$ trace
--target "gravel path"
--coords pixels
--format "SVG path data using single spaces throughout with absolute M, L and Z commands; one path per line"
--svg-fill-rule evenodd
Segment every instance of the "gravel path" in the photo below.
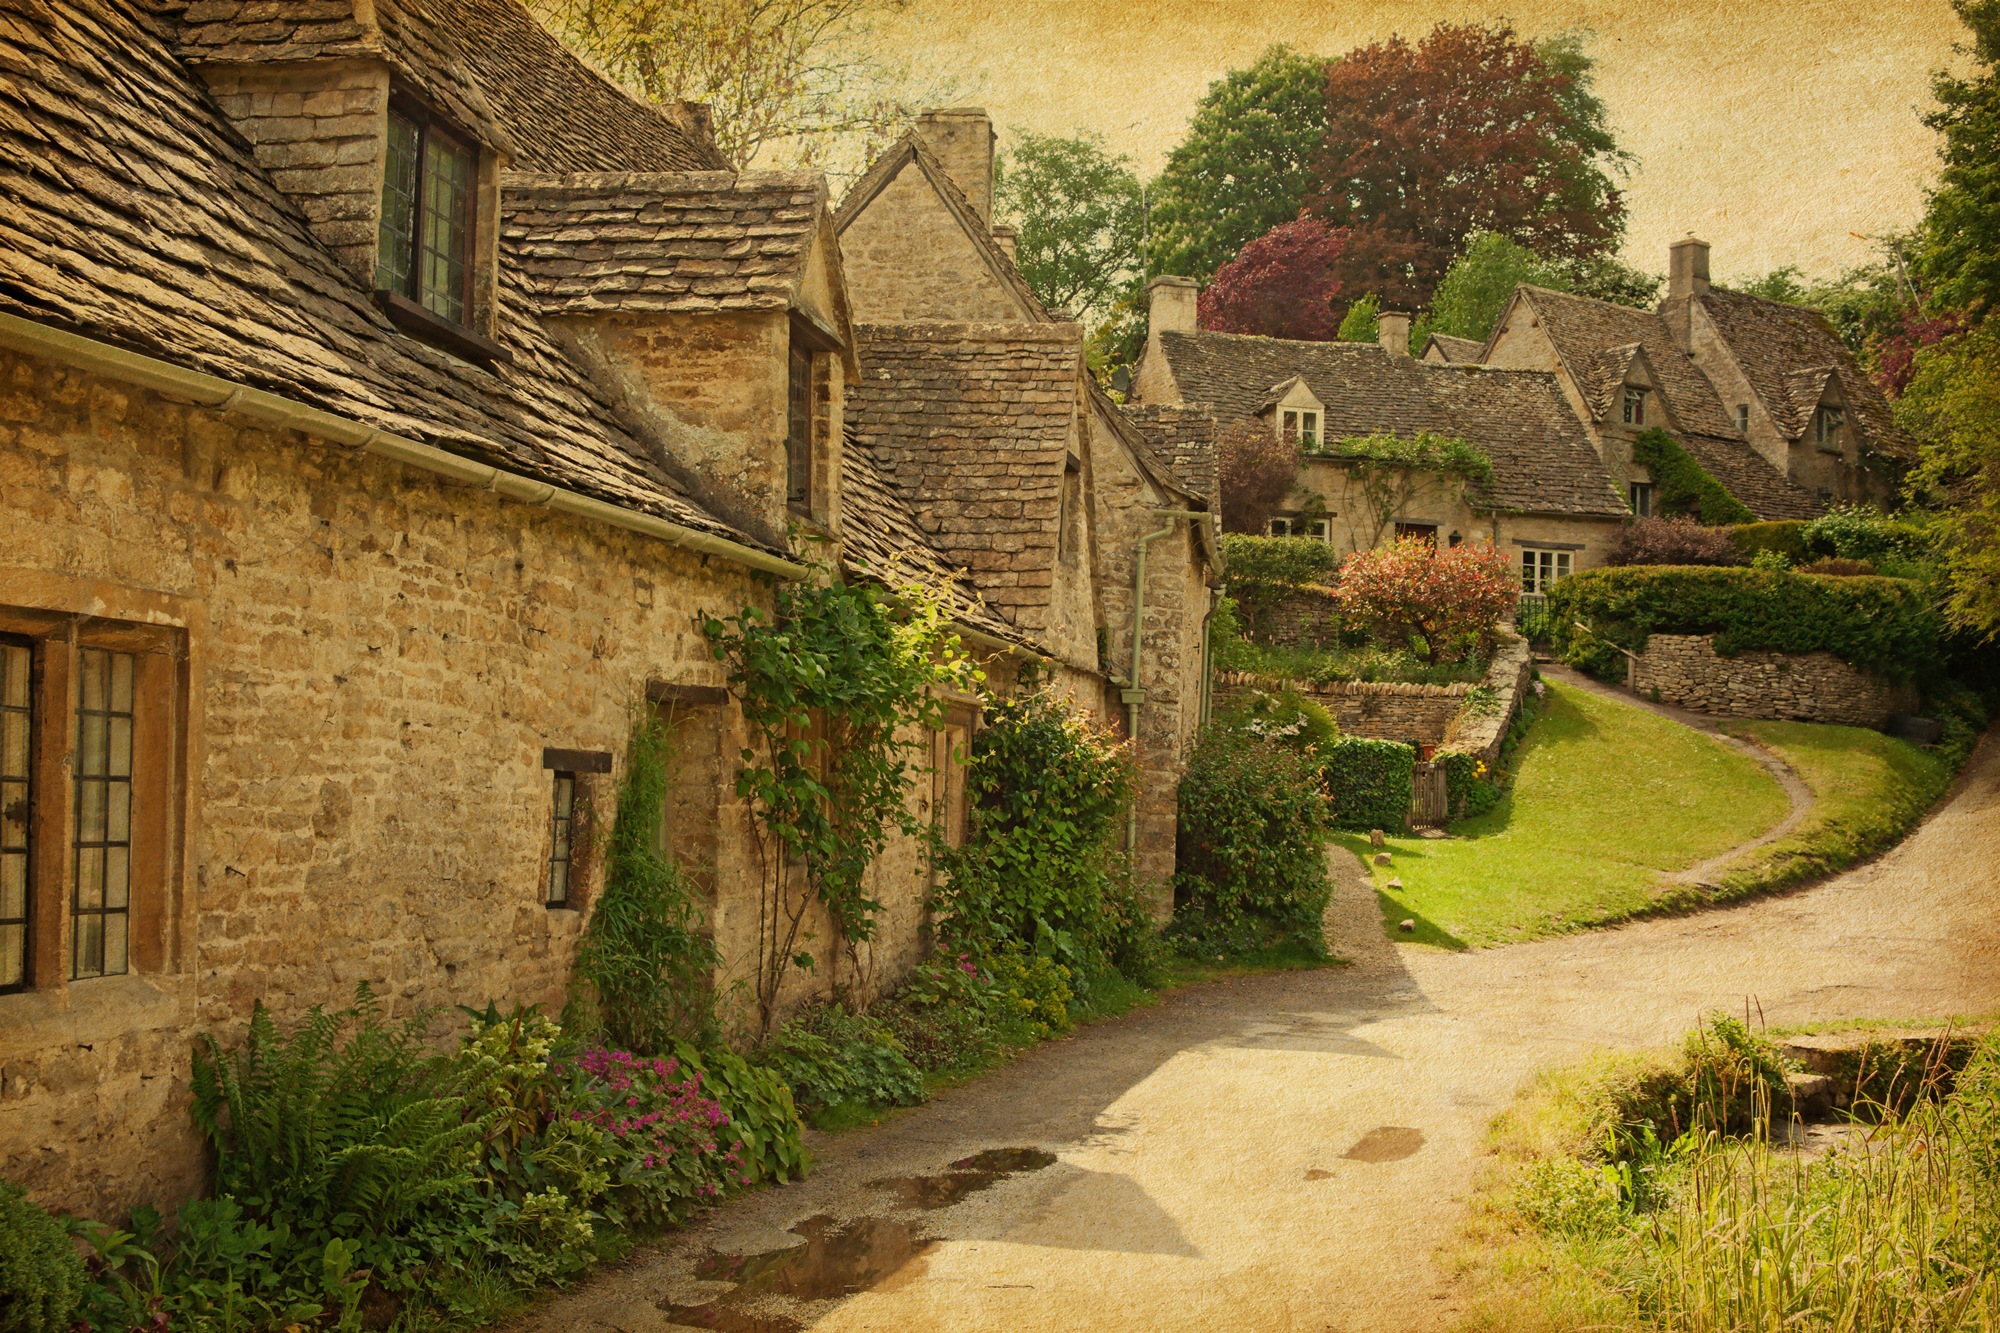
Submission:
M 1715 1006 L 1741 1012 L 1748 1000 L 1774 1024 L 1848 1017 L 1919 1018 L 2000 1013 L 2000 732 L 1986 738 L 1950 799 L 1917 834 L 1885 858 L 1814 889 L 1726 909 L 1498 949 L 1451 953 L 1386 940 L 1359 866 L 1347 857 L 1331 919 L 1346 967 L 1191 987 L 1151 1008 L 1036 1049 L 1006 1068 L 869 1130 L 815 1139 L 820 1166 L 808 1182 L 740 1197 L 666 1247 L 544 1308 L 525 1326 L 540 1330 L 662 1330 L 681 1326 L 832 1333 L 854 1330 L 1423 1330 L 1450 1326 L 1458 1297 L 1432 1256 L 1453 1237 L 1477 1174 L 1486 1124 L 1534 1071 L 1602 1047 L 1633 1048 L 1670 1040 Z M 1001 1146 L 1045 1148 L 1056 1162 L 1001 1178 L 949 1174 L 950 1163 Z M 695 1275 L 703 1273 L 769 1271 L 739 1289 Z M 907 1208 L 982 1184 L 950 1207 Z

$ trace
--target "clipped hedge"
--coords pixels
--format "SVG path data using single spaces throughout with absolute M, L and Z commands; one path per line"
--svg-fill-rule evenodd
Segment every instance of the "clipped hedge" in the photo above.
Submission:
M 1772 551 L 1784 556 L 1794 564 L 1808 563 L 1810 556 L 1805 534 L 1806 522 L 1798 520 L 1738 524 L 1731 531 L 1731 537 L 1746 562 L 1762 551 Z
M 1322 769 L 1328 789 L 1334 827 L 1350 829 L 1397 831 L 1405 827 L 1412 801 L 1416 752 L 1412 746 L 1399 742 L 1345 737 L 1322 750 Z
M 1633 461 L 1649 468 L 1656 490 L 1655 512 L 1663 517 L 1694 516 L 1707 525 L 1753 524 L 1756 516 L 1713 477 L 1664 430 L 1654 426 L 1641 434 L 1633 443 Z
M 1940 658 L 1943 624 L 1915 582 L 1877 577 L 1828 577 L 1742 567 L 1630 567 L 1583 570 L 1554 585 L 1548 600 L 1554 647 L 1564 657 L 1589 648 L 1592 637 L 1639 652 L 1651 633 L 1714 634 L 1716 652 L 1726 655 L 1748 649 L 1796 653 L 1826 651 L 1854 666 L 1904 680 Z
M 1224 590 L 1236 603 L 1249 628 L 1260 633 L 1269 628 L 1264 622 L 1280 602 L 1332 581 L 1341 561 L 1331 544 L 1310 537 L 1262 537 L 1228 533 L 1220 539 L 1225 563 Z

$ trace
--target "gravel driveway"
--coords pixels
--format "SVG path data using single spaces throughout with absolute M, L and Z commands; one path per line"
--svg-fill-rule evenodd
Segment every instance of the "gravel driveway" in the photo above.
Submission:
M 1456 1295 L 1431 1258 L 1453 1235 L 1478 1170 L 1486 1124 L 1534 1071 L 1599 1047 L 1636 1047 L 1670 1040 L 1715 1006 L 1741 1012 L 1749 996 L 1772 1024 L 1856 1016 L 1916 1018 L 2000 1013 L 2000 732 L 1986 738 L 1950 799 L 1916 835 L 1882 860 L 1814 889 L 1720 911 L 1457 955 L 1386 940 L 1358 867 L 1345 857 L 1331 924 L 1348 967 L 1245 979 L 1183 990 L 1154 1007 L 1033 1050 L 1008 1067 L 871 1129 L 813 1140 L 820 1167 L 807 1182 L 739 1197 L 665 1247 L 543 1308 L 524 1326 L 542 1330 L 846 1330 L 1418 1330 L 1450 1325 Z M 1034 1147 L 1055 1155 L 1051 1164 L 967 1160 L 986 1149 Z

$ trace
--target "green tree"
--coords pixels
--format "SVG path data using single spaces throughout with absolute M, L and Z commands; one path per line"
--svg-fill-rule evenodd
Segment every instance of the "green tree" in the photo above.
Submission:
M 1341 341 L 1354 342 L 1376 342 L 1379 335 L 1378 315 L 1379 311 L 1379 302 L 1373 294 L 1368 294 L 1354 301 L 1348 308 L 1336 332 L 1336 338 Z
M 1934 297 L 1944 306 L 1968 309 L 1982 316 L 2000 306 L 2000 0 L 1953 0 L 1954 9 L 1970 31 L 1971 40 L 1958 49 L 1972 58 L 1978 69 L 1965 78 L 1942 71 L 1933 78 L 1933 90 L 1941 108 L 1926 117 L 1926 123 L 1943 134 L 1940 155 L 1943 165 L 1927 211 L 1923 265 L 1934 286 Z
M 1574 285 L 1569 275 L 1558 265 L 1547 262 L 1522 245 L 1496 233 L 1481 233 L 1473 238 L 1462 255 L 1455 259 L 1437 289 L 1425 325 L 1426 331 L 1484 341 L 1518 284 L 1528 284 L 1568 291 Z
M 1207 279 L 1252 240 L 1297 217 L 1312 189 L 1310 166 L 1327 131 L 1324 89 L 1327 61 L 1281 45 L 1269 48 L 1250 69 L 1233 71 L 1211 84 L 1196 110 L 1185 139 L 1168 154 L 1166 166 L 1151 188 L 1151 272 Z
M 1939 532 L 1946 557 L 1949 598 L 1946 611 L 1956 625 L 1990 638 L 2000 634 L 2000 322 L 1989 319 L 1980 328 L 1917 354 L 1915 373 L 1896 408 L 1897 419 L 1924 441 L 1921 463 L 1909 482 L 1914 497 L 1940 508 Z
M 1092 325 L 1104 323 L 1118 303 L 1134 298 L 1143 265 L 1144 214 L 1140 184 L 1127 157 L 1108 154 L 1099 135 L 1089 131 L 1067 138 L 1016 130 L 1014 146 L 996 163 L 995 196 L 1002 217 L 1017 228 L 1018 268 L 1043 303 L 1068 310 Z

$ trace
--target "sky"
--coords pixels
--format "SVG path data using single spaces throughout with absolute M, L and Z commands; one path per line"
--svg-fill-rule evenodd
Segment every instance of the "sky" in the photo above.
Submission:
M 1157 172 L 1210 81 L 1279 42 L 1329 56 L 1399 33 L 1418 37 L 1437 21 L 1508 19 L 1528 38 L 1585 27 L 1618 142 L 1638 159 L 1626 185 L 1629 222 L 1624 259 L 1648 271 L 1665 271 L 1668 243 L 1691 232 L 1711 242 L 1717 279 L 1750 277 L 1788 263 L 1827 278 L 1870 257 L 1869 236 L 1907 227 L 1921 214 L 1923 188 L 1935 170 L 1935 134 L 1922 124 L 1932 70 L 1954 62 L 1952 47 L 1963 32 L 1946 0 L 1575 0 L 1485 4 L 1451 0 L 1044 0 L 913 0 L 908 10 L 882 27 L 877 40 L 922 79 L 949 79 L 958 104 L 987 107 L 1006 147 L 1011 128 L 1061 135 L 1092 127 L 1147 175 Z

